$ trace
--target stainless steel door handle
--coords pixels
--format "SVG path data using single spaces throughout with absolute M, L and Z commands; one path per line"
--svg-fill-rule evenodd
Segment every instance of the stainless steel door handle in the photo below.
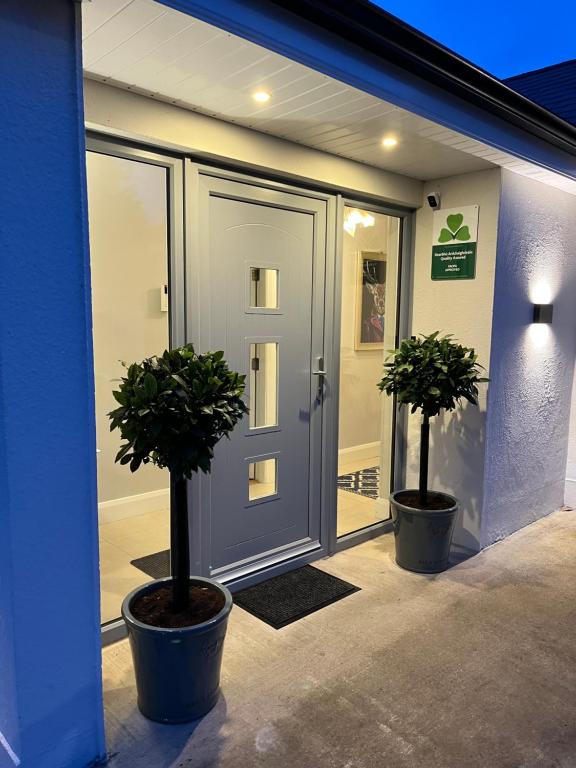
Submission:
M 327 371 L 323 370 L 324 366 L 324 360 L 323 356 L 319 356 L 318 358 L 317 356 L 317 362 L 318 370 L 312 371 L 312 375 L 322 377 L 327 375 Z
M 324 358 L 320 356 L 317 359 L 317 363 L 318 369 L 313 371 L 312 370 L 312 375 L 318 377 L 318 387 L 317 394 L 318 400 L 322 400 L 324 389 L 324 379 L 327 375 L 327 371 L 324 370 Z

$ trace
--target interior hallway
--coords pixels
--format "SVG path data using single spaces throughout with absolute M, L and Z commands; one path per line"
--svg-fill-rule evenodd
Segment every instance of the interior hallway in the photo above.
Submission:
M 337 536 L 340 537 L 382 521 L 389 517 L 389 505 L 380 503 L 370 497 L 339 488 L 337 492 Z M 338 475 L 342 476 L 364 469 L 380 465 L 380 455 L 375 455 L 367 458 L 351 460 L 340 459 L 338 466 Z
M 385 536 L 325 559 L 319 566 L 360 586 L 362 590 L 277 632 L 237 607 L 232 611 L 223 668 L 223 694 L 216 708 L 200 722 L 181 726 L 163 726 L 146 721 L 137 711 L 128 643 L 124 641 L 104 650 L 104 678 L 108 744 L 114 768 L 290 768 L 571 768 L 576 765 L 576 610 L 573 591 L 576 583 L 576 512 L 559 511 L 439 576 L 420 576 L 394 567 L 391 535 Z

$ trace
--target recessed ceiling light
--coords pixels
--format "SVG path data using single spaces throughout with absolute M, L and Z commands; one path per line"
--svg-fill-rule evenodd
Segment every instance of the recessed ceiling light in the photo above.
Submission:
M 270 93 L 263 90 L 260 90 L 253 93 L 252 97 L 256 102 L 261 103 L 265 103 L 269 101 L 271 97 Z
M 390 148 L 394 147 L 398 144 L 398 140 L 396 138 L 392 137 L 387 137 L 382 140 L 382 145 L 386 148 Z

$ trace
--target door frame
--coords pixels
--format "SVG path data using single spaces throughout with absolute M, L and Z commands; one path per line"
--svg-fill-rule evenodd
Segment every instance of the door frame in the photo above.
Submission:
M 186 288 L 189 301 L 202 310 L 200 278 L 200 231 L 193 223 L 194 212 L 199 211 L 200 187 L 202 176 L 237 182 L 264 189 L 283 192 L 324 202 L 326 206 L 325 262 L 324 283 L 324 308 L 313 307 L 314 321 L 323 340 L 323 353 L 326 371 L 332 372 L 333 329 L 327 321 L 333 314 L 335 268 L 336 260 L 330 257 L 336 250 L 337 217 L 338 201 L 336 195 L 229 169 L 197 162 L 191 158 L 186 158 L 184 171 L 186 223 Z M 318 434 L 321 442 L 319 449 L 321 477 L 319 487 L 320 538 L 318 543 L 307 543 L 292 550 L 288 557 L 281 551 L 253 565 L 249 564 L 221 577 L 222 582 L 235 591 L 261 581 L 263 571 L 270 578 L 330 554 L 329 548 L 331 515 L 327 505 L 328 499 L 324 491 L 324 458 L 331 431 L 326 419 L 326 402 L 333 393 L 333 377 L 330 373 L 325 383 L 325 394 L 318 418 L 319 426 L 311 432 L 311 441 Z M 194 477 L 189 483 L 191 547 L 191 566 L 194 571 L 208 576 L 210 551 L 207 513 L 202 510 L 202 478 Z M 193 343 L 197 342 L 199 321 L 188 313 L 185 337 Z M 312 380 L 311 388 L 316 384 Z
M 159 166 L 167 169 L 168 253 L 169 309 L 169 347 L 175 347 L 185 343 L 186 315 L 185 311 L 184 236 L 184 161 L 182 157 L 149 150 L 133 144 L 124 142 L 112 136 L 86 131 L 86 151 Z M 107 645 L 125 637 L 127 633 L 125 623 L 121 617 L 101 624 L 102 645 Z
M 226 583 L 234 591 L 259 582 L 265 569 L 266 577 L 272 577 L 381 535 L 391 529 L 391 521 L 387 520 L 337 538 L 337 491 L 341 294 L 343 247 L 342 222 L 345 205 L 350 205 L 399 218 L 401 243 L 398 270 L 397 315 L 397 342 L 411 330 L 412 284 L 412 265 L 414 254 L 415 210 L 387 204 L 372 196 L 349 196 L 320 183 L 307 186 L 282 179 L 282 173 L 269 177 L 258 170 L 248 170 L 224 156 L 209 166 L 191 150 L 187 151 L 175 150 L 158 142 L 143 142 L 141 138 L 99 126 L 86 128 L 86 150 L 156 164 L 169 169 L 168 198 L 170 218 L 169 238 L 170 320 L 170 346 L 185 344 L 190 335 L 190 321 L 186 308 L 186 296 L 197 288 L 188 265 L 194 236 L 189 215 L 190 203 L 198 194 L 198 173 L 191 173 L 191 167 L 210 175 L 327 201 L 326 257 L 324 319 L 324 361 L 328 374 L 322 411 L 321 440 L 320 547 L 291 557 L 264 564 L 254 571 L 236 577 Z M 394 406 L 395 419 L 392 447 L 394 488 L 403 484 L 406 472 L 406 415 Z M 201 575 L 202 521 L 192 512 L 190 522 L 191 569 Z M 120 619 L 102 626 L 102 642 L 106 645 L 126 636 L 125 623 Z M 189 501 L 193 511 L 200 502 L 198 484 L 196 479 L 189 486 Z
M 325 405 L 324 419 L 329 424 L 323 459 L 323 496 L 326 500 L 329 517 L 329 532 L 328 555 L 333 554 L 379 536 L 392 530 L 392 522 L 390 518 L 338 537 L 337 532 L 337 495 L 340 391 L 339 386 L 341 355 L 341 291 L 343 262 L 343 231 L 344 211 L 346 206 L 361 208 L 368 211 L 394 217 L 399 219 L 399 241 L 395 347 L 411 328 L 412 286 L 412 267 L 414 247 L 415 212 L 409 209 L 382 204 L 370 198 L 337 196 L 337 222 L 334 279 L 334 294 L 332 298 L 331 337 L 332 378 L 336 383 L 332 397 Z M 407 414 L 400 410 L 394 397 L 391 454 L 392 458 L 391 477 L 391 491 L 403 485 L 406 474 L 406 438 Z

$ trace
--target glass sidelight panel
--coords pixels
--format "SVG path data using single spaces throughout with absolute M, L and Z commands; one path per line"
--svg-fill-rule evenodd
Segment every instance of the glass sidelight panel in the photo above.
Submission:
M 150 576 L 132 563 L 136 560 L 169 547 L 169 478 L 167 470 L 161 470 L 149 464 L 134 474 L 114 461 L 122 440 L 118 431 L 110 432 L 108 413 L 117 406 L 112 394 L 125 370 L 120 361 L 132 362 L 161 352 L 169 346 L 169 312 L 165 297 L 165 287 L 168 283 L 168 244 L 169 214 L 167 194 L 168 169 L 145 162 L 94 152 L 87 152 L 88 205 L 90 240 L 97 447 L 101 592 L 101 619 L 104 624 L 120 617 L 121 603 L 126 593 L 149 580 Z
M 278 309 L 278 269 L 259 267 L 250 267 L 250 308 Z
M 278 343 L 274 342 L 250 343 L 249 350 L 250 360 L 249 421 L 250 429 L 277 426 L 278 422 Z
M 392 401 L 378 392 L 377 385 L 383 374 L 383 364 L 388 350 L 394 348 L 396 339 L 397 295 L 400 237 L 400 220 L 395 217 L 350 206 L 344 206 L 341 302 L 339 437 L 337 534 L 343 536 L 389 518 L 388 496 L 392 478 L 392 440 L 394 421 Z
M 256 500 L 277 494 L 277 459 L 272 458 L 258 461 L 249 464 L 249 478 L 248 493 L 249 501 Z

